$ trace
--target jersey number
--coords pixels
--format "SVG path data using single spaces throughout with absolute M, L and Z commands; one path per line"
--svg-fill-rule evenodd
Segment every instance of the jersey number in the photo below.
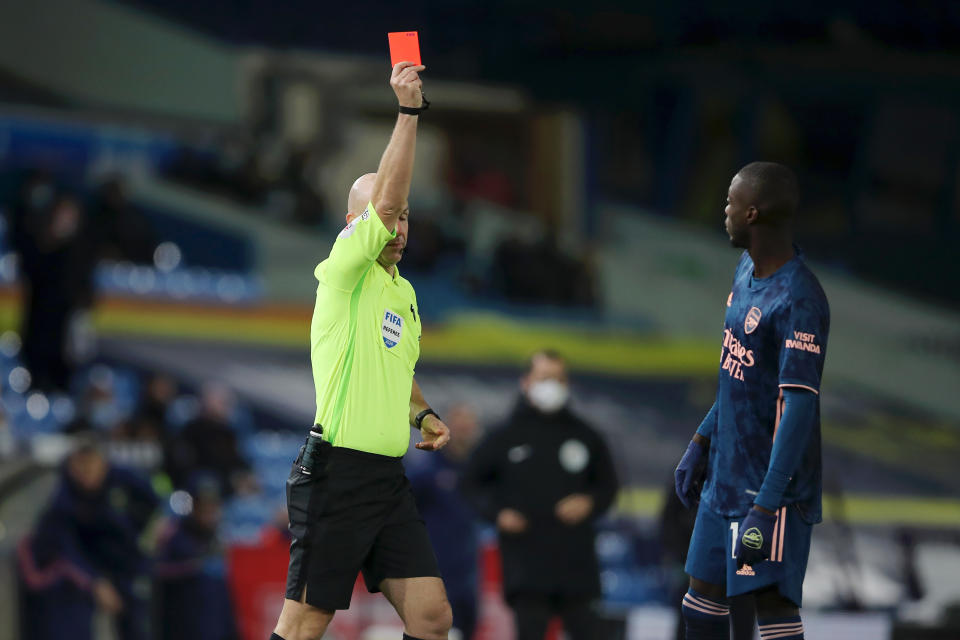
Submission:
M 739 522 L 734 521 L 730 523 L 730 528 L 732 533 L 731 540 L 731 558 L 736 558 L 735 552 L 737 539 L 738 539 L 739 527 Z

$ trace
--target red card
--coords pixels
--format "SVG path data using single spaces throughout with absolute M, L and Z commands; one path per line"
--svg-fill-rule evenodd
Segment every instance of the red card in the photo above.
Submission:
M 391 58 L 391 66 L 395 66 L 398 62 L 407 61 L 412 62 L 416 65 L 420 65 L 421 61 L 418 37 L 418 32 L 414 31 L 406 32 L 394 32 L 388 33 L 388 39 Z

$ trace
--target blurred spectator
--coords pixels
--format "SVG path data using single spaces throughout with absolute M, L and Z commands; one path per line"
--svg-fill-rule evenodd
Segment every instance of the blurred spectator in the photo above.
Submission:
M 90 639 L 93 613 L 98 608 L 116 617 L 117 636 L 123 640 L 149 639 L 149 617 L 147 607 L 149 588 L 146 572 L 146 560 L 137 542 L 158 504 L 157 496 L 144 480 L 132 473 L 110 465 L 92 440 L 86 440 L 66 459 L 59 484 L 49 504 L 42 513 L 32 536 L 23 540 L 18 551 L 20 573 L 24 588 L 23 637 L 39 640 Z
M 114 373 L 110 368 L 101 364 L 91 367 L 86 384 L 79 402 L 79 410 L 76 416 L 66 428 L 65 432 L 80 434 L 93 430 L 104 433 L 112 433 L 121 426 L 125 416 L 116 397 Z
M 155 570 L 157 581 L 157 609 L 162 640 L 235 640 L 239 637 L 230 597 L 226 574 L 225 546 L 217 533 L 222 514 L 218 479 L 199 477 L 195 483 L 190 494 L 181 494 L 183 502 L 178 509 L 184 513 L 169 523 L 159 537 Z
M 476 514 L 461 493 L 459 485 L 464 467 L 476 441 L 478 424 L 475 410 L 466 404 L 454 405 L 446 414 L 446 423 L 456 436 L 439 454 L 421 456 L 421 465 L 408 472 L 419 510 L 426 524 L 438 561 L 453 613 L 453 626 L 461 632 L 463 640 L 471 640 L 476 625 L 478 600 L 478 547 Z
M 22 256 L 24 247 L 28 243 L 33 241 L 28 236 L 27 228 L 32 225 L 52 204 L 57 193 L 58 188 L 53 178 L 48 172 L 41 170 L 34 170 L 27 173 L 19 187 L 17 198 L 10 210 L 9 224 L 12 248 Z
M 533 243 L 514 237 L 506 238 L 495 251 L 493 282 L 508 300 L 521 303 L 543 303 L 560 306 L 592 307 L 596 305 L 597 299 L 593 275 L 587 263 L 576 259 L 560 249 L 554 237 L 546 236 Z
M 689 580 L 684 569 L 687 553 L 695 522 L 697 510 L 686 508 L 676 494 L 672 475 L 664 497 L 664 503 L 660 518 L 660 540 L 661 558 L 667 582 L 668 602 L 677 602 L 676 640 L 684 640 L 686 634 L 680 604 L 687 591 Z
M 230 496 L 236 493 L 249 493 L 256 490 L 256 482 L 247 460 L 241 455 L 236 433 L 231 422 L 234 409 L 233 393 L 223 385 L 210 383 L 202 391 L 200 414 L 185 425 L 181 431 L 172 439 L 165 461 L 168 473 L 175 487 L 187 487 L 193 476 L 199 472 L 213 473 L 220 483 L 222 495 Z
M 120 176 L 115 175 L 109 177 L 102 183 L 97 191 L 92 204 L 89 229 L 91 241 L 97 248 L 97 258 L 108 258 L 116 260 L 126 260 L 138 263 L 152 263 L 154 250 L 157 244 L 155 234 L 148 218 L 129 201 L 125 184 Z
M 9 421 L 6 412 L 2 406 L 0 406 L 0 461 L 10 458 L 17 452 L 17 441 L 14 435 Z
M 291 153 L 284 171 L 285 186 L 294 197 L 294 207 L 292 213 L 292 220 L 305 226 L 318 226 L 323 222 L 327 208 L 321 193 L 310 178 L 310 174 L 316 171 L 317 154 L 309 148 L 302 148 Z
M 266 135 L 257 140 L 243 136 L 234 136 L 222 141 L 215 152 L 205 153 L 189 147 L 180 148 L 176 159 L 167 170 L 168 177 L 201 189 L 228 197 L 241 204 L 255 207 L 277 218 L 306 226 L 317 226 L 324 221 L 327 209 L 323 196 L 314 178 L 323 159 L 318 148 L 307 146 L 292 149 L 285 143 Z
M 418 215 L 416 219 L 416 240 L 408 245 L 404 252 L 404 263 L 406 268 L 417 271 L 428 271 L 434 268 L 439 260 L 450 248 L 450 244 L 455 241 L 444 234 L 442 227 L 433 220 Z
M 286 506 L 284 505 L 275 510 L 272 518 L 263 528 L 260 533 L 259 542 L 263 547 L 278 546 L 288 547 L 292 539 L 292 535 L 289 530 L 289 515 Z
M 618 485 L 610 453 L 601 436 L 568 408 L 569 389 L 566 366 L 560 355 L 550 350 L 535 354 L 521 383 L 523 393 L 506 425 L 487 436 L 472 455 L 464 472 L 463 489 L 480 514 L 497 524 L 502 555 L 505 597 L 515 613 L 518 640 L 542 640 L 551 616 L 562 616 L 566 633 L 571 640 L 594 640 L 597 636 L 598 620 L 592 606 L 601 593 L 593 523 L 612 505 Z
M 123 426 L 119 435 L 126 439 L 143 442 L 155 442 L 166 446 L 168 438 L 167 427 L 167 412 L 178 391 L 177 381 L 170 376 L 159 372 L 150 375 L 142 388 L 138 404 L 132 416 Z
M 473 142 L 453 158 L 449 168 L 447 178 L 454 193 L 463 200 L 480 199 L 509 208 L 518 207 L 517 189 L 508 172 L 502 166 L 494 151 L 489 147 L 489 141 L 483 140 Z
M 90 307 L 93 300 L 92 276 L 95 258 L 95 249 L 86 230 L 86 217 L 80 202 L 74 195 L 66 192 L 59 193 L 51 180 L 42 174 L 33 174 L 25 183 L 19 204 L 14 208 L 13 233 L 14 247 L 20 254 L 24 286 L 24 311 L 22 325 L 24 363 L 31 373 L 34 387 L 45 390 L 67 388 L 73 364 L 68 354 L 71 325 L 76 326 L 82 316 L 81 311 Z

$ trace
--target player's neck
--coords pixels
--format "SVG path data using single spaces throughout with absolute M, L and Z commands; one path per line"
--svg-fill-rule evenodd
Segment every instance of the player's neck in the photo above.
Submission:
M 793 258 L 795 253 L 791 238 L 766 238 L 761 241 L 753 242 L 749 251 L 752 260 L 754 264 L 754 277 L 761 279 L 768 277 L 774 273 Z

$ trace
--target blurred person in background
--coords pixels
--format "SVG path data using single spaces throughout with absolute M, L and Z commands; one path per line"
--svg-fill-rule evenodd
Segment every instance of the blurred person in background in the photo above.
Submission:
M 664 496 L 663 507 L 660 514 L 659 535 L 662 564 L 665 570 L 669 602 L 676 602 L 677 622 L 675 640 L 683 640 L 686 636 L 685 626 L 683 621 L 681 601 L 687 590 L 689 580 L 684 570 L 687 553 L 696 517 L 696 507 L 688 509 L 676 493 L 672 477 Z
M 392 68 L 390 84 L 399 102 L 396 124 L 376 172 L 356 179 L 348 196 L 346 224 L 327 256 L 313 271 L 318 283 L 311 327 L 311 356 L 317 410 L 314 423 L 287 479 L 287 502 L 292 540 L 284 604 L 271 640 L 315 640 L 323 636 L 337 609 L 348 609 L 359 570 L 370 592 L 382 592 L 403 621 L 405 640 L 447 640 L 453 617 L 427 530 L 417 508 L 402 462 L 414 426 L 422 433 L 416 448 L 433 451 L 442 449 L 450 438 L 449 429 L 427 403 L 413 375 L 420 354 L 421 320 L 413 287 L 398 271 L 409 232 L 409 199 L 419 117 L 428 105 L 423 98 L 419 74 L 425 67 L 401 61 Z
M 4 407 L 0 403 L 0 461 L 10 458 L 18 451 L 18 443 L 14 435 Z
M 282 546 L 287 549 L 292 539 L 292 535 L 289 529 L 289 516 L 286 508 L 280 507 L 274 511 L 273 516 L 270 521 L 266 523 L 262 529 L 258 540 L 259 544 L 265 547 L 272 546 Z
M 754 593 L 761 639 L 796 640 L 804 637 L 799 611 L 813 525 L 821 521 L 821 453 L 819 393 L 829 329 L 829 306 L 823 290 L 792 240 L 799 196 L 796 178 L 791 169 L 776 163 L 754 162 L 741 169 L 730 182 L 725 211 L 725 227 L 733 247 L 744 249 L 728 299 L 716 400 L 694 436 L 675 471 L 675 492 L 687 507 L 701 499 L 685 569 L 691 580 L 682 604 L 688 640 L 715 640 L 729 638 L 729 597 Z
M 91 639 L 93 613 L 98 608 L 116 619 L 116 634 L 123 640 L 138 640 L 150 637 L 148 602 L 150 591 L 146 558 L 138 542 L 158 506 L 158 498 L 148 483 L 136 474 L 109 464 L 94 440 L 85 436 L 63 465 L 60 481 L 47 507 L 43 510 L 32 535 L 22 541 L 18 550 L 20 575 L 24 590 L 23 637 L 38 640 Z
M 176 397 L 178 390 L 177 381 L 170 376 L 162 373 L 151 373 L 142 386 L 139 399 L 132 416 L 123 425 L 120 434 L 123 438 L 136 441 L 153 441 L 167 447 L 169 437 L 167 415 L 170 405 Z
M 150 375 L 142 388 L 135 414 L 143 419 L 162 425 L 167 423 L 167 413 L 171 404 L 175 400 L 179 390 L 177 381 L 171 376 L 163 373 L 155 372 Z
M 437 455 L 423 456 L 420 465 L 410 471 L 409 475 L 418 508 L 425 521 L 437 558 L 453 613 L 453 625 L 460 633 L 463 640 L 471 640 L 476 625 L 478 601 L 478 554 L 477 515 L 463 495 L 459 486 L 464 468 L 476 442 L 478 434 L 478 424 L 476 410 L 468 404 L 458 404 L 448 409 L 446 423 L 457 436 Z
M 548 233 L 534 242 L 517 237 L 507 237 L 497 246 L 493 263 L 493 279 L 495 284 L 508 300 L 521 303 L 538 303 L 569 307 L 594 307 L 597 302 L 595 278 L 588 262 L 573 257 L 559 246 L 558 238 L 554 234 Z M 564 273 L 564 278 L 557 278 L 556 273 Z
M 122 410 L 116 392 L 114 371 L 106 365 L 99 364 L 92 367 L 85 377 L 83 390 L 79 399 L 77 413 L 65 429 L 65 433 L 78 434 L 85 434 L 91 431 L 114 434 L 121 427 L 126 416 Z
M 95 264 L 95 247 L 86 231 L 86 214 L 79 199 L 71 193 L 61 191 L 48 179 L 36 175 L 28 181 L 20 206 L 15 209 L 13 229 L 14 245 L 20 256 L 23 280 L 24 310 L 22 322 L 23 360 L 32 377 L 33 387 L 43 390 L 66 390 L 75 364 L 71 355 L 71 330 L 79 327 L 86 309 L 92 306 L 94 291 L 92 277 Z
M 462 488 L 480 515 L 497 524 L 502 560 L 505 598 L 514 612 L 518 640 L 542 640 L 551 617 L 560 615 L 570 640 L 596 640 L 599 622 L 593 605 L 601 594 L 594 523 L 611 505 L 619 487 L 611 455 L 602 437 L 569 408 L 569 381 L 565 361 L 556 351 L 546 350 L 535 353 L 521 382 L 522 393 L 507 424 L 486 436 L 471 456 L 464 473 Z
M 214 477 L 199 476 L 192 484 L 189 494 L 179 494 L 185 503 L 180 510 L 187 512 L 171 520 L 159 536 L 155 564 L 155 575 L 157 580 L 156 609 L 162 640 L 235 640 L 239 638 L 227 580 L 225 546 L 218 533 L 222 515 L 219 481 Z
M 89 234 L 92 242 L 97 248 L 97 258 L 108 258 L 114 260 L 125 260 L 143 264 L 151 264 L 157 240 L 150 221 L 128 198 L 126 185 L 121 175 L 113 175 L 106 178 L 97 190 L 90 207 Z
M 188 423 L 171 439 L 165 462 L 168 473 L 175 487 L 183 488 L 188 486 L 195 474 L 202 473 L 212 473 L 220 482 L 222 494 L 227 497 L 237 493 L 251 493 L 257 491 L 257 484 L 249 463 L 241 453 L 236 432 L 232 423 L 234 408 L 234 396 L 230 389 L 220 383 L 207 383 L 201 393 L 201 409 L 199 415 Z

